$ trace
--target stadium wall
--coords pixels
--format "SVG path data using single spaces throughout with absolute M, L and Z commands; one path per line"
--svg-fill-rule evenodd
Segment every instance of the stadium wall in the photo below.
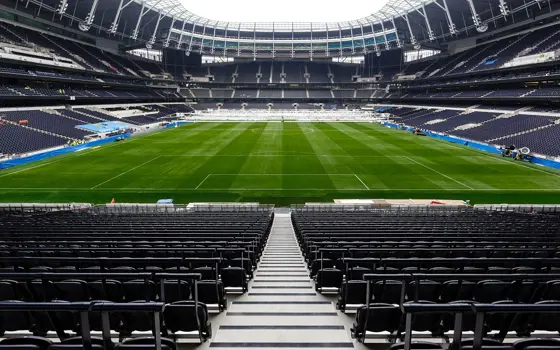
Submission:
M 501 151 L 493 145 L 486 144 L 470 140 L 459 138 L 453 136 L 445 135 L 428 131 L 425 131 L 427 136 L 464 146 L 473 148 L 494 154 L 501 155 Z M 555 161 L 538 157 L 534 157 L 531 163 L 540 165 L 545 166 L 556 169 L 560 169 L 560 162 Z M 415 129 L 414 127 L 404 126 L 404 127 L 394 123 L 384 122 L 383 124 L 387 126 L 395 129 L 404 130 L 411 132 Z
M 1 162 L 0 163 L 0 169 L 5 169 L 41 160 L 68 153 L 84 151 L 91 148 L 100 146 L 111 142 L 115 142 L 119 138 L 130 138 L 130 133 L 120 135 L 106 138 L 105 139 L 97 140 L 75 146 L 66 147 L 29 156 L 25 157 L 17 158 Z

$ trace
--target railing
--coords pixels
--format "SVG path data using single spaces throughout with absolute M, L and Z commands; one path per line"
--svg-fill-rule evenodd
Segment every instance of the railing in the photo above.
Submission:
M 499 305 L 495 304 L 466 303 L 448 304 L 432 304 L 410 303 L 400 306 L 405 316 L 405 327 L 404 350 L 410 350 L 412 337 L 412 318 L 415 314 L 438 313 L 453 313 L 455 317 L 453 336 L 453 343 L 451 349 L 457 348 L 461 342 L 462 334 L 462 322 L 464 314 L 474 314 L 476 319 L 473 344 L 473 350 L 483 350 L 484 324 L 486 314 L 515 314 L 512 325 L 519 314 L 547 314 L 560 312 L 560 303 L 540 304 L 503 304 Z M 501 331 L 498 336 L 503 336 Z

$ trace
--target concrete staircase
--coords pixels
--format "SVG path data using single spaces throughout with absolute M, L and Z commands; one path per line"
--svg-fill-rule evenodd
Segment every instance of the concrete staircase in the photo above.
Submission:
M 256 270 L 254 279 L 250 285 L 248 293 L 232 301 L 226 313 L 213 321 L 215 334 L 209 345 L 210 348 L 250 348 L 255 349 L 292 348 L 318 349 L 328 348 L 332 349 L 353 348 L 354 344 L 351 340 L 343 315 L 336 310 L 333 302 L 322 295 L 316 293 L 294 233 L 289 213 L 281 213 L 277 211 L 274 220 L 270 236 L 259 265 Z

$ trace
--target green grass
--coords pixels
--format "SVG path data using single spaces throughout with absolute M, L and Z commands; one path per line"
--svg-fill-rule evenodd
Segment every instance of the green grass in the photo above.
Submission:
M 80 202 L 107 203 L 114 197 L 117 202 L 154 202 L 162 198 L 172 198 L 178 203 L 217 201 L 253 201 L 282 205 L 347 198 L 468 199 L 475 203 L 560 203 L 560 172 L 480 152 L 461 146 L 365 123 L 196 123 L 184 127 L 135 138 L 126 141 L 9 169 L 0 173 L 0 202 Z

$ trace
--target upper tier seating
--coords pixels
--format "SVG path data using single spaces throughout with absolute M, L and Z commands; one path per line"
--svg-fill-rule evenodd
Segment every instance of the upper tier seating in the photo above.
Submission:
M 329 72 L 328 71 L 328 65 L 320 63 L 308 62 L 306 65 L 307 69 L 307 73 L 309 73 L 309 83 L 331 83 L 330 79 L 328 76 Z
M 107 73 L 111 73 L 123 76 L 142 77 L 147 76 L 141 72 L 143 70 L 160 75 L 164 71 L 154 62 L 148 62 L 139 58 L 132 60 L 133 56 L 120 56 L 100 49 L 94 46 L 84 44 L 44 34 L 25 28 L 2 22 L 0 30 L 0 35 L 15 44 L 30 47 L 34 47 L 43 48 L 51 51 L 62 57 L 69 59 L 89 70 Z

